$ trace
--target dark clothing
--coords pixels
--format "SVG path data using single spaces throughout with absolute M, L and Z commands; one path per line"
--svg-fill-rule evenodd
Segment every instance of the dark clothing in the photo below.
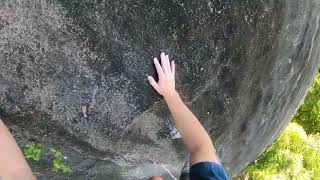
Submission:
M 226 173 L 224 169 L 221 165 L 211 162 L 200 162 L 195 164 L 190 167 L 190 172 L 189 177 L 190 175 L 190 180 L 227 180 L 228 178 Z

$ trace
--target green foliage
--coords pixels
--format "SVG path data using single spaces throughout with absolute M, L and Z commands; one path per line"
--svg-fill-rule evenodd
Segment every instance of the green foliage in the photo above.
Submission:
M 307 133 L 307 134 L 311 134 L 320 133 L 320 74 L 319 72 L 308 92 L 308 94 L 305 99 L 303 103 L 300 107 L 298 111 L 293 119 L 294 122 L 296 122 L 304 128 Z
M 259 180 L 262 179 L 300 179 L 320 179 L 320 104 L 320 70 L 319 72 L 310 88 L 306 97 L 303 103 L 300 107 L 293 120 L 294 123 L 290 123 L 286 130 L 284 132 L 273 145 L 268 148 L 256 161 L 248 166 L 246 171 L 240 178 Z
M 308 136 L 302 127 L 295 123 L 290 123 L 286 130 L 284 132 L 273 145 L 268 148 L 253 164 L 249 165 L 246 171 L 242 177 L 246 176 L 250 179 L 258 180 L 263 179 L 269 180 L 276 179 L 320 179 L 320 168 L 319 163 L 320 155 L 320 151 L 319 135 L 312 135 Z
M 53 171 L 57 173 L 60 171 L 61 171 L 64 173 L 71 173 L 72 171 L 72 169 L 68 166 L 66 166 L 64 160 L 65 158 L 61 152 L 56 148 L 52 148 L 51 146 L 50 151 L 54 156 L 53 165 Z M 34 159 L 35 161 L 39 161 L 41 156 L 42 148 L 43 150 L 43 144 L 33 142 L 26 145 L 24 150 L 24 154 L 26 158 Z
M 65 165 L 64 158 L 63 154 L 56 148 L 50 148 L 50 151 L 54 156 L 55 157 L 53 161 L 53 171 L 57 173 L 57 172 L 62 171 L 64 173 L 71 173 L 72 171 L 72 169 L 68 166 Z
M 26 145 L 24 150 L 24 154 L 26 158 L 36 160 L 34 161 L 39 161 L 40 159 L 41 154 L 43 147 L 43 145 L 39 143 L 31 142 L 33 143 L 30 143 Z

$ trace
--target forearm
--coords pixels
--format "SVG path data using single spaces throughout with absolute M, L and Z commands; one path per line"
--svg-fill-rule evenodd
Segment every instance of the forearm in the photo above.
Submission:
M 35 179 L 30 168 L 27 163 L 22 153 L 15 140 L 1 119 L 0 120 L 0 172 L 0 176 L 1 178 L 10 180 L 13 179 L 25 179 L 27 180 L 31 179 Z
M 159 81 L 157 83 L 152 76 L 148 76 L 149 82 L 154 89 L 165 98 L 166 101 L 174 119 L 179 132 L 190 153 L 191 164 L 194 164 L 198 162 L 209 161 L 219 163 L 218 158 L 216 154 L 214 149 L 213 144 L 209 136 L 203 127 L 197 119 L 193 114 L 183 102 L 179 96 L 175 89 L 175 64 L 172 60 L 170 64 L 169 56 L 164 53 L 160 53 L 161 61 L 161 66 L 157 58 L 154 58 L 154 63 L 159 77 Z
M 177 128 L 187 148 L 191 155 L 191 163 L 193 164 L 197 162 L 204 161 L 211 161 L 218 162 L 213 145 L 211 139 L 201 124 L 191 111 L 188 108 L 181 99 L 177 92 L 165 98 L 165 99 L 171 112 Z M 199 153 L 201 157 L 198 156 Z

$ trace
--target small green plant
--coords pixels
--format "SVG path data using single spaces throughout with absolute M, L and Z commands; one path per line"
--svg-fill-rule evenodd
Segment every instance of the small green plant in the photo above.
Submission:
M 120 168 L 121 174 L 123 174 L 127 173 L 128 170 L 126 164 L 125 163 L 121 163 L 120 167 L 121 169 Z
M 53 161 L 53 171 L 57 173 L 60 171 L 61 171 L 64 173 L 71 173 L 72 171 L 72 170 L 69 166 L 65 165 L 64 159 L 65 159 L 62 153 L 56 148 L 51 147 L 50 150 L 50 151 L 54 156 L 55 157 Z M 26 158 L 36 160 L 34 161 L 39 161 L 40 159 L 42 150 L 44 146 L 42 144 L 34 142 L 30 142 L 32 143 L 27 144 L 24 149 L 24 154 Z
M 52 148 L 54 147 L 50 148 L 50 151 L 54 156 L 55 157 L 53 161 L 53 171 L 57 173 L 57 172 L 62 171 L 64 173 L 71 173 L 72 171 L 72 170 L 69 166 L 65 165 L 64 158 L 63 154 L 56 148 Z
M 33 143 L 30 143 L 25 146 L 24 153 L 25 157 L 29 159 L 34 159 L 35 161 L 39 161 L 40 159 L 41 154 L 43 147 L 43 145 L 39 143 L 31 142 Z

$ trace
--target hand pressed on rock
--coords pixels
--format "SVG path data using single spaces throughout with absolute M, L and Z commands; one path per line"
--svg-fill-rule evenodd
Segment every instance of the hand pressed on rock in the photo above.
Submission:
M 170 64 L 169 56 L 164 53 L 161 53 L 160 57 L 161 59 L 161 66 L 157 58 L 154 58 L 154 62 L 157 72 L 159 81 L 157 83 L 155 80 L 152 76 L 148 76 L 148 78 L 149 82 L 154 89 L 160 94 L 166 98 L 167 97 L 176 93 L 175 86 L 175 64 L 172 60 Z

